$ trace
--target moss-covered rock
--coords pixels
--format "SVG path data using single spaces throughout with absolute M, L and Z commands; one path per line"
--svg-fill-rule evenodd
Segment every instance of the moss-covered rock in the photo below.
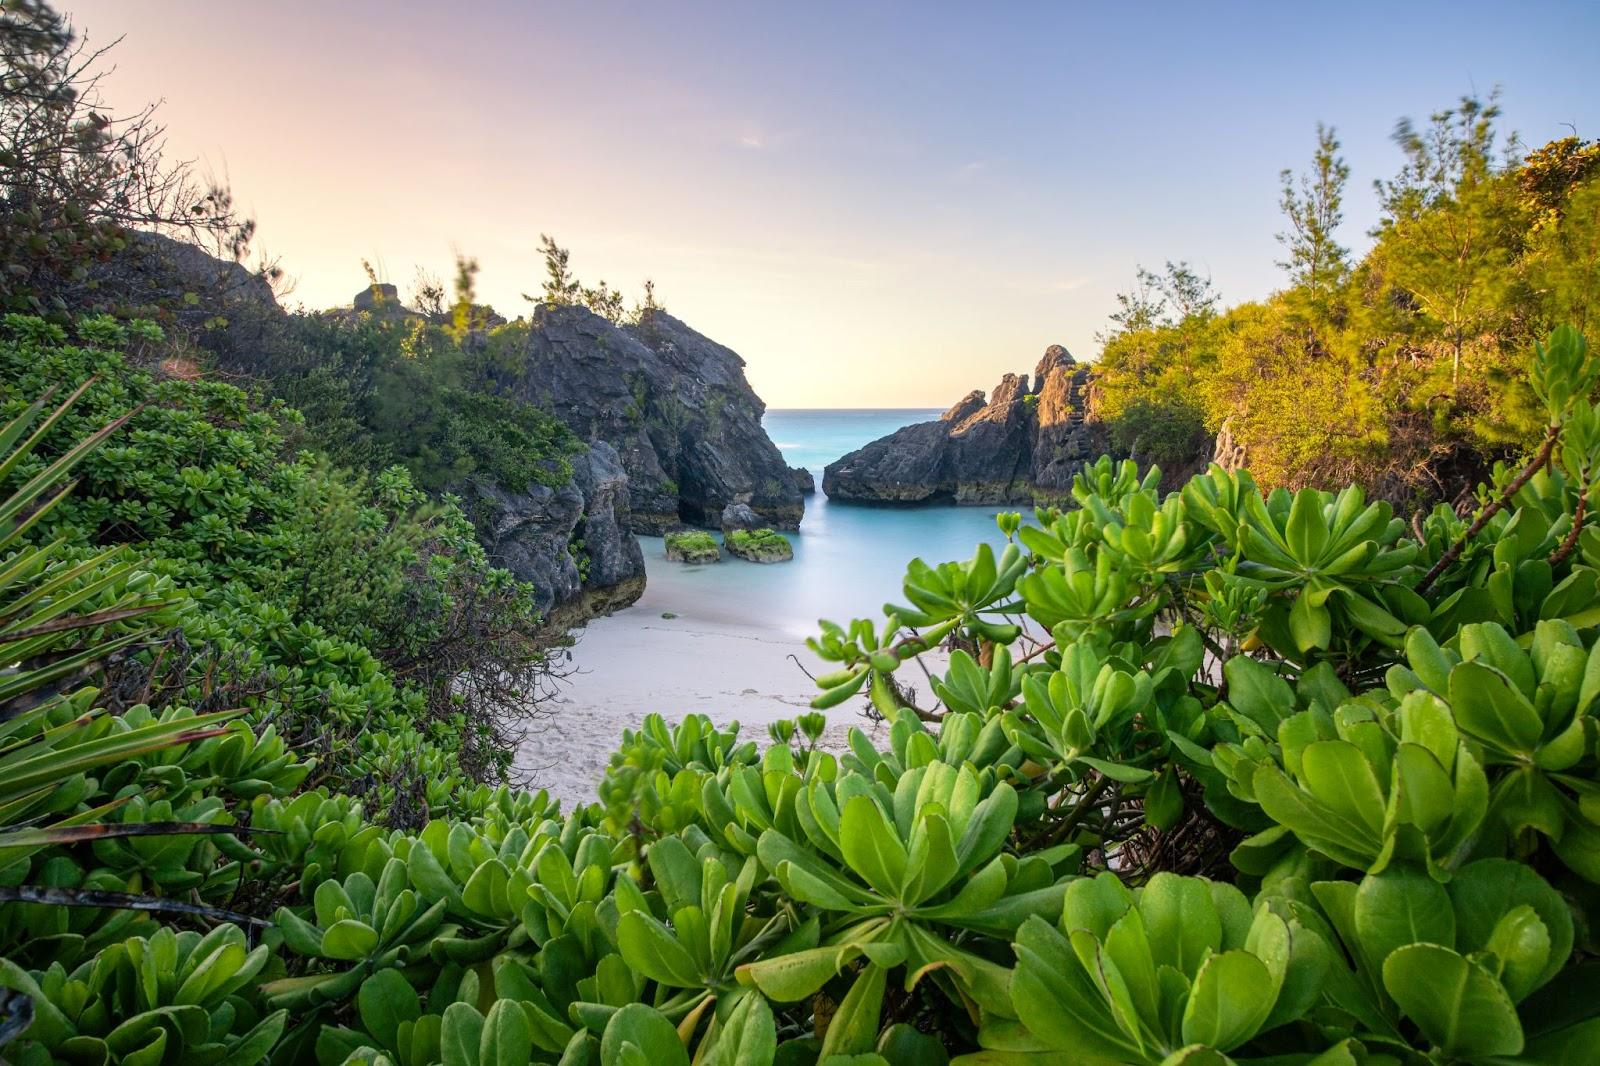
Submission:
M 731 554 L 753 562 L 764 563 L 790 561 L 793 557 L 793 549 L 789 539 L 769 528 L 753 530 L 733 530 L 725 533 L 725 544 Z
M 720 547 L 710 533 L 698 530 L 667 532 L 664 537 L 667 560 L 694 564 L 711 563 L 720 561 Z

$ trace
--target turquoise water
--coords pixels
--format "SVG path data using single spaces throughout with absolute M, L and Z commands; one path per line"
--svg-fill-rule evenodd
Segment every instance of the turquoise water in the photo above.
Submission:
M 820 491 L 808 498 L 800 533 L 790 535 L 795 547 L 795 561 L 783 564 L 756 565 L 726 556 L 718 564 L 695 567 L 667 562 L 660 538 L 641 538 L 648 570 L 648 589 L 637 610 L 671 611 L 683 617 L 779 631 L 798 638 L 814 634 L 819 617 L 843 622 L 857 616 L 877 617 L 886 601 L 898 599 L 906 562 L 918 555 L 931 563 L 969 558 L 979 541 L 1000 542 L 992 508 L 943 506 L 885 508 L 829 502 L 820 490 L 823 466 L 846 453 L 901 426 L 937 417 L 939 410 L 768 410 L 763 425 L 790 463 L 813 471 Z

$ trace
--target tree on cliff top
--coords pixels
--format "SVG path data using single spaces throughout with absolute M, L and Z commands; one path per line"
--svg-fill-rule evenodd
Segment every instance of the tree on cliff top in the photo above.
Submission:
M 200 177 L 190 163 L 166 158 L 164 129 L 155 119 L 155 104 L 124 115 L 110 109 L 98 93 L 104 59 L 112 46 L 90 47 L 63 15 L 41 0 L 8 0 L 0 6 L 0 261 L 7 265 L 0 277 L 0 306 L 10 310 L 59 313 L 94 303 L 99 285 L 91 268 L 126 248 L 131 230 L 157 231 L 209 246 L 235 261 L 243 257 L 254 231 L 254 223 L 238 215 L 227 187 Z

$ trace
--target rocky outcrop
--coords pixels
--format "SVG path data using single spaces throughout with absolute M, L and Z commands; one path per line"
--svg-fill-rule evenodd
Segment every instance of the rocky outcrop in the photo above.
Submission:
M 537 313 L 514 365 L 497 369 L 508 391 L 555 414 L 583 438 L 613 443 L 629 478 L 632 530 L 657 535 L 681 523 L 714 528 L 728 504 L 745 503 L 769 526 L 796 530 L 803 512 L 802 495 L 780 453 L 760 425 L 765 406 L 746 381 L 740 356 L 660 311 L 641 324 L 619 327 L 579 306 L 543 307 Z
M 644 561 L 633 533 L 658 533 L 686 522 L 712 528 L 730 504 L 748 504 L 763 526 L 797 529 L 803 506 L 801 488 L 760 424 L 765 405 L 748 385 L 741 357 L 660 311 L 638 325 L 619 327 L 579 307 L 541 307 L 532 320 L 489 334 L 507 322 L 488 307 L 473 307 L 471 343 L 480 345 L 500 391 L 551 412 L 570 426 L 586 447 L 572 458 L 571 482 L 554 490 L 534 483 L 526 492 L 510 492 L 471 474 L 448 488 L 462 496 L 494 560 L 534 587 L 551 623 L 567 624 L 632 603 L 644 589 Z M 103 268 L 102 284 L 133 303 L 174 307 L 173 321 L 192 326 L 225 370 L 266 378 L 294 372 L 306 361 L 295 318 L 279 307 L 267 278 L 190 245 L 161 236 L 140 234 L 125 254 Z M 447 322 L 451 312 L 427 315 L 405 306 L 395 286 L 380 281 L 357 292 L 350 306 L 321 313 L 328 320 L 351 322 L 377 320 Z M 225 315 L 226 327 L 212 330 L 210 319 Z
M 1088 368 L 1077 363 L 1062 346 L 1050 346 L 1032 374 L 1006 374 L 988 397 L 981 390 L 970 393 L 934 421 L 907 426 L 826 466 L 822 489 L 832 499 L 879 503 L 948 502 L 995 505 L 1056 499 L 1067 495 L 1073 473 L 1105 450 L 1104 432 L 1087 415 Z
M 525 492 L 509 493 L 492 482 L 474 478 L 460 488 L 486 547 L 494 561 L 534 586 L 536 601 L 553 624 L 565 624 L 630 605 L 642 593 L 645 582 L 644 560 L 637 540 L 630 533 L 628 479 L 614 448 L 603 442 L 594 442 L 572 459 L 573 479 L 557 489 L 533 483 Z
M 719 523 L 721 530 L 725 533 L 735 530 L 750 530 L 762 528 L 762 520 L 747 504 L 733 503 L 724 508 Z
M 791 467 L 790 471 L 793 482 L 802 495 L 813 495 L 817 489 L 813 474 L 809 469 L 802 467 Z

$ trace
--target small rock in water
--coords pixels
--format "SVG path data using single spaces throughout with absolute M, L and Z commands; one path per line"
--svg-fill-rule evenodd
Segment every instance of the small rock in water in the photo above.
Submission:
M 668 560 L 695 564 L 720 562 L 720 549 L 716 541 L 709 533 L 698 530 L 667 532 L 664 537 L 666 556 Z
M 730 530 L 725 535 L 725 544 L 731 554 L 752 562 L 765 563 L 789 561 L 793 559 L 793 549 L 789 539 L 769 528 L 751 530 Z

